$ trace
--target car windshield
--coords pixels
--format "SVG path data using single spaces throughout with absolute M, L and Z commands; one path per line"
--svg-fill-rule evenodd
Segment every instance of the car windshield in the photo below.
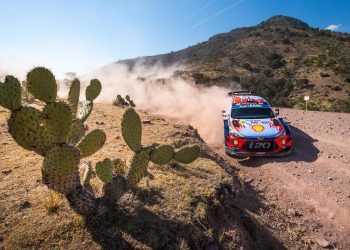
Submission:
M 267 118 L 271 118 L 275 116 L 271 108 L 266 108 L 256 107 L 252 108 L 250 107 L 248 108 L 242 108 L 232 109 L 231 117 L 237 119 L 252 119 Z

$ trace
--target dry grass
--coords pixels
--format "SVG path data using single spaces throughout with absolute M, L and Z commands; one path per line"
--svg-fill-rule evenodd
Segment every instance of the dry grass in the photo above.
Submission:
M 59 193 L 52 191 L 49 196 L 49 197 L 45 199 L 44 204 L 45 209 L 47 210 L 49 214 L 58 212 L 59 209 L 62 202 L 63 197 Z
M 70 249 L 81 248 L 97 249 L 102 248 L 114 248 L 119 241 L 124 247 L 129 246 L 138 249 L 148 249 L 161 247 L 169 244 L 180 249 L 187 249 L 198 244 L 209 244 L 216 236 L 217 232 L 211 229 L 212 222 L 208 221 L 208 206 L 221 204 L 215 197 L 216 189 L 221 182 L 232 182 L 232 177 L 225 172 L 217 163 L 203 157 L 190 165 L 172 164 L 165 166 L 150 165 L 148 178 L 143 179 L 133 194 L 126 194 L 119 203 L 118 209 L 108 218 L 90 218 L 86 219 L 73 212 L 69 207 L 65 198 L 49 189 L 41 183 L 40 165 L 43 158 L 31 152 L 25 151 L 14 142 L 7 132 L 6 118 L 10 115 L 5 109 L 0 109 L 0 135 L 1 139 L 0 158 L 0 171 L 11 170 L 8 174 L 0 173 L 0 240 L 0 248 L 14 249 L 33 248 L 66 248 Z M 118 157 L 127 162 L 132 153 L 120 137 L 120 119 L 124 110 L 108 105 L 97 104 L 87 124 L 90 130 L 97 128 L 103 129 L 107 135 L 107 140 L 104 148 L 92 156 L 82 160 L 81 165 L 91 160 L 93 164 L 106 157 Z M 173 144 L 177 141 L 197 140 L 193 138 L 186 138 L 182 136 L 190 127 L 183 124 L 170 124 L 163 119 L 151 117 L 140 111 L 142 117 L 146 117 L 152 120 L 152 124 L 144 125 L 143 144 L 154 142 Z M 99 195 L 102 183 L 95 178 L 91 182 L 92 190 Z M 20 208 L 23 201 L 29 202 L 31 206 Z M 200 219 L 205 228 L 197 222 L 196 218 Z M 104 124 L 96 124 L 103 120 Z

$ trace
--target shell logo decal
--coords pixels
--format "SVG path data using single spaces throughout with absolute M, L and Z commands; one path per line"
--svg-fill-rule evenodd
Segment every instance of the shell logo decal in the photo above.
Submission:
M 265 127 L 264 129 L 264 126 L 260 125 L 253 125 L 252 128 L 255 132 L 260 132 L 264 131 Z

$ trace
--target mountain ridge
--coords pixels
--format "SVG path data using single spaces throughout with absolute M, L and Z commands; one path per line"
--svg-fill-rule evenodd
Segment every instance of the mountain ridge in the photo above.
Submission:
M 231 88 L 239 84 L 244 88 L 251 90 L 268 98 L 274 105 L 300 108 L 304 108 L 303 95 L 311 95 L 310 109 L 314 110 L 350 112 L 350 34 L 337 32 L 310 27 L 307 23 L 292 17 L 276 15 L 254 26 L 237 28 L 225 33 L 216 34 L 205 41 L 181 50 L 159 55 L 143 57 L 115 62 L 127 64 L 131 69 L 138 61 L 148 66 L 160 63 L 165 66 L 181 63 L 186 66 L 186 70 L 176 72 L 177 76 L 186 77 L 192 77 L 197 84 L 208 86 L 216 85 Z

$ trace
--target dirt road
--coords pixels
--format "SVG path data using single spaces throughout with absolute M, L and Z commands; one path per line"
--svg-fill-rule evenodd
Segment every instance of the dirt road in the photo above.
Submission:
M 276 218 L 271 218 L 271 211 L 255 211 L 257 218 L 266 222 L 276 234 L 298 241 L 306 245 L 310 242 L 320 247 L 346 249 L 350 249 L 350 121 L 350 114 L 329 113 L 321 112 L 308 112 L 299 110 L 283 109 L 280 115 L 289 122 L 292 129 L 295 148 L 294 152 L 291 156 L 279 158 L 255 158 L 240 160 L 234 159 L 224 156 L 239 168 L 241 177 L 260 195 L 270 207 L 276 208 Z

